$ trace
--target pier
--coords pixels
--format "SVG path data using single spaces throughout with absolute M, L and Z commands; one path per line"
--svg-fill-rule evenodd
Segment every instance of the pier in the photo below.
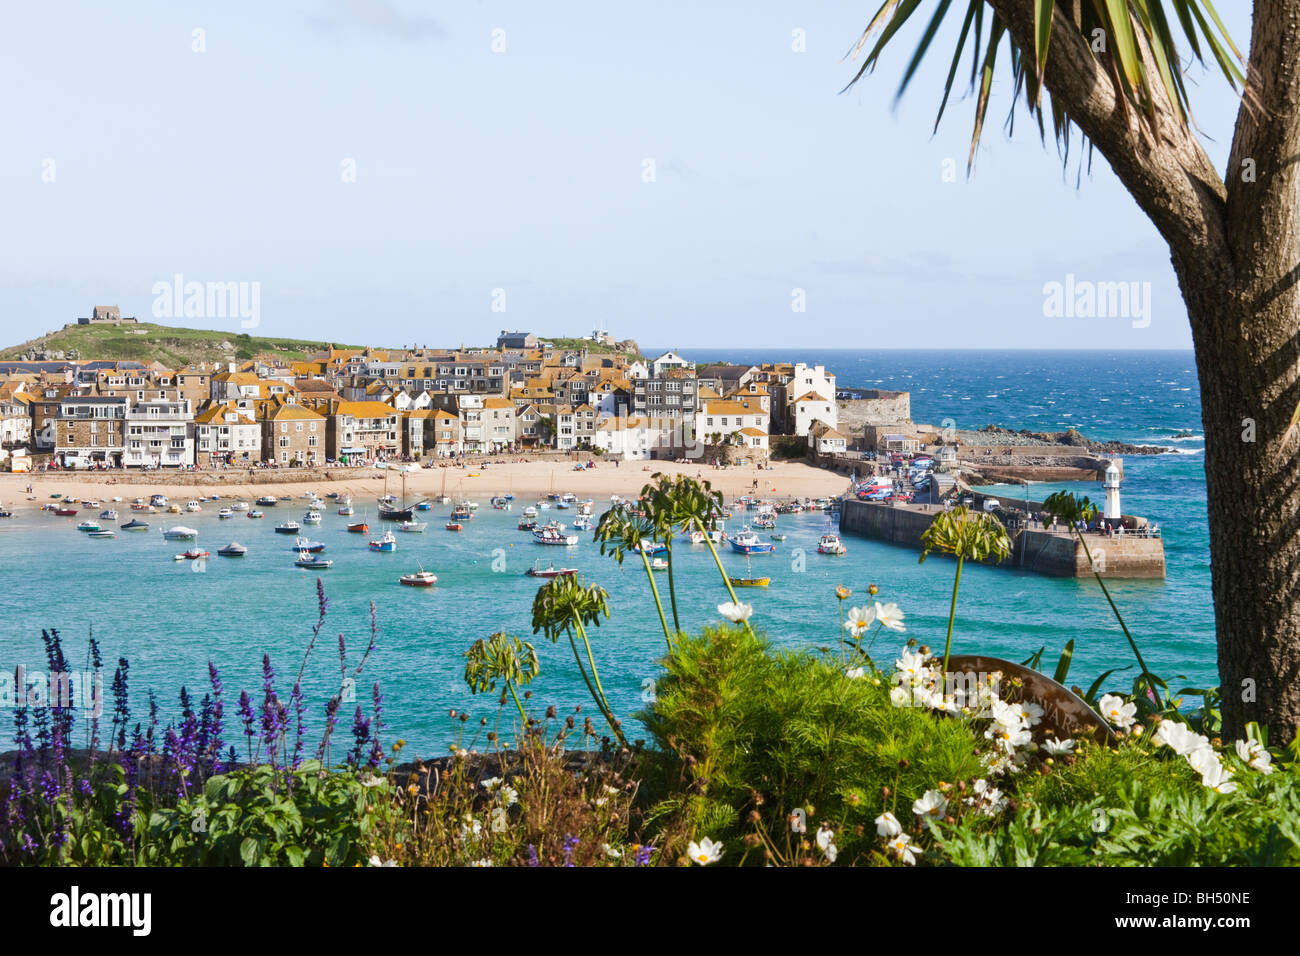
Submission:
M 1084 577 L 1096 572 L 1105 578 L 1163 579 L 1166 575 L 1163 541 L 1159 534 L 1148 529 L 1124 534 L 1085 532 L 1092 563 L 1075 533 L 1068 528 L 1055 529 L 1015 525 L 1007 529 L 1013 545 L 1009 557 L 996 566 L 1022 569 L 1054 577 Z M 872 502 L 846 499 L 841 502 L 840 531 L 920 550 L 924 547 L 921 535 L 944 509 L 942 504 Z M 1032 512 L 1037 503 L 1029 502 Z

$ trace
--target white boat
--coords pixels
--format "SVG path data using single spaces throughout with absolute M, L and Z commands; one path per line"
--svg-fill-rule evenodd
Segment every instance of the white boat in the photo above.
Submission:
M 847 550 L 841 541 L 838 535 L 832 533 L 828 533 L 821 536 L 817 550 L 819 553 L 833 555 L 843 555 L 847 553 Z
M 573 546 L 578 544 L 579 538 L 578 534 L 566 533 L 564 525 L 552 522 L 542 527 L 534 529 L 532 533 L 534 541 L 538 544 L 556 546 Z
M 300 525 L 294 521 L 287 521 L 277 525 L 274 529 L 276 533 L 297 535 L 301 529 Z
M 322 520 L 322 516 L 320 512 L 315 510 L 309 510 L 304 515 L 302 521 L 303 524 L 307 524 L 316 525 L 320 524 Z
M 115 521 L 118 519 L 118 512 L 114 509 L 107 509 L 100 513 L 99 517 L 104 520 Z
M 523 510 L 522 515 L 528 518 L 535 518 L 538 513 L 538 508 L 534 506 L 528 506 Z
M 315 570 L 330 568 L 334 562 L 330 559 L 321 558 L 303 550 L 299 555 L 298 559 L 294 562 L 297 567 Z
M 236 542 L 232 542 L 227 545 L 219 549 L 217 553 L 219 556 L 230 557 L 244 557 L 247 553 L 247 548 Z
M 189 500 L 185 506 L 185 512 L 190 513 L 197 513 L 202 511 L 202 507 L 199 501 L 195 500 Z
M 437 576 L 432 572 L 422 570 L 399 576 L 399 583 L 406 586 L 419 587 L 432 587 L 437 581 Z
M 177 525 L 163 530 L 163 535 L 166 540 L 192 540 L 197 538 L 198 530 L 181 525 Z
M 337 514 L 341 516 L 351 516 L 355 514 L 353 507 L 349 504 L 341 507 L 337 510 Z
M 706 533 L 697 529 L 690 532 L 688 537 L 691 544 L 697 545 L 706 543 L 706 540 L 710 540 L 715 543 L 721 543 L 727 538 L 724 530 L 720 528 L 716 528 Z
M 427 523 L 413 520 L 407 520 L 399 523 L 397 527 L 399 531 L 414 533 L 422 533 L 426 531 L 427 527 Z
M 149 504 L 156 508 L 167 508 L 169 503 L 167 497 L 162 494 L 155 494 L 151 496 Z
M 236 501 L 232 507 L 235 511 L 246 512 L 250 510 L 250 504 L 246 501 Z
M 589 515 L 581 514 L 573 521 L 573 527 L 575 530 L 586 531 L 593 530 L 595 526 L 593 519 Z
M 218 517 L 221 519 L 226 519 L 233 518 L 234 514 L 233 508 L 225 507 L 218 512 Z
M 655 557 L 650 563 L 651 571 L 663 571 L 668 569 L 669 565 L 667 561 L 663 558 Z
M 391 531 L 387 531 L 378 539 L 369 541 L 368 545 L 371 551 L 380 552 L 395 552 L 397 548 L 397 540 Z

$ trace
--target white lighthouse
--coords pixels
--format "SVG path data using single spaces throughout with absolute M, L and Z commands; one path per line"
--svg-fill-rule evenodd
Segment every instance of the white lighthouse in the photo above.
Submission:
M 1122 469 L 1122 459 L 1111 459 L 1106 469 L 1103 485 L 1105 492 L 1105 498 L 1104 517 L 1108 520 L 1118 521 L 1121 517 L 1120 489 Z

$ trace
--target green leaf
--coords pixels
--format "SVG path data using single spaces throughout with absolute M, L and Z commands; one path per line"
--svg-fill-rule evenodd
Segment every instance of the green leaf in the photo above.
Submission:
M 1041 79 L 1044 75 L 1052 26 L 1052 18 L 1056 0 L 1035 0 L 1035 56 L 1039 81 L 1039 96 L 1041 96 Z
M 1058 684 L 1064 684 L 1067 677 L 1071 662 L 1075 644 L 1072 638 L 1065 646 L 1063 650 L 1054 673 L 1053 678 Z
M 257 865 L 259 859 L 261 854 L 261 846 L 259 841 L 252 837 L 247 837 L 240 843 L 240 856 L 245 866 L 251 867 Z

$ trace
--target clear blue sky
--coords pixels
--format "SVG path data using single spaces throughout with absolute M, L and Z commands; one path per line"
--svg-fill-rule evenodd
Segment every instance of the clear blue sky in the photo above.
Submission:
M 578 336 L 599 325 L 646 343 L 688 346 L 999 347 L 1189 348 L 1191 336 L 1164 245 L 1098 156 L 1079 190 L 1019 111 L 1014 140 L 1002 130 L 1010 95 L 1002 73 L 974 179 L 963 175 L 972 108 L 963 90 L 935 137 L 930 131 L 957 16 L 897 110 L 892 96 L 921 24 L 921 16 L 874 76 L 840 95 L 857 66 L 843 59 L 878 3 L 673 0 L 632 4 L 378 0 L 81 3 L 55 1 L 11 6 L 0 41 L 0 110 L 5 146 L 0 152 L 0 320 L 5 344 L 45 332 L 106 303 L 147 318 L 155 284 L 181 272 L 187 280 L 261 283 L 261 333 L 389 344 L 483 344 L 504 327 Z M 1151 282 L 1152 322 L 1140 330 L 1125 319 L 1044 318 L 1043 284 L 1070 274 L 1086 280 Z M 1211 154 L 1222 169 L 1237 103 L 1224 81 L 1194 67 L 1194 106 Z M 1246 3 L 1220 5 L 1243 52 L 1250 37 Z M 806 289 L 807 312 L 791 313 L 791 289 Z M 941 181 L 943 159 L 957 160 L 958 182 Z M 238 320 L 174 322 L 238 330 Z M 493 289 L 505 289 L 507 312 L 492 312 Z M 806 30 L 806 53 L 791 51 L 794 29 Z M 356 183 L 342 182 L 341 163 L 356 160 Z M 657 182 L 642 182 L 644 159 L 656 161 Z M 505 53 L 493 53 L 493 29 L 504 30 Z M 194 29 L 203 29 L 206 52 L 192 52 Z M 41 179 L 53 159 L 54 183 Z

